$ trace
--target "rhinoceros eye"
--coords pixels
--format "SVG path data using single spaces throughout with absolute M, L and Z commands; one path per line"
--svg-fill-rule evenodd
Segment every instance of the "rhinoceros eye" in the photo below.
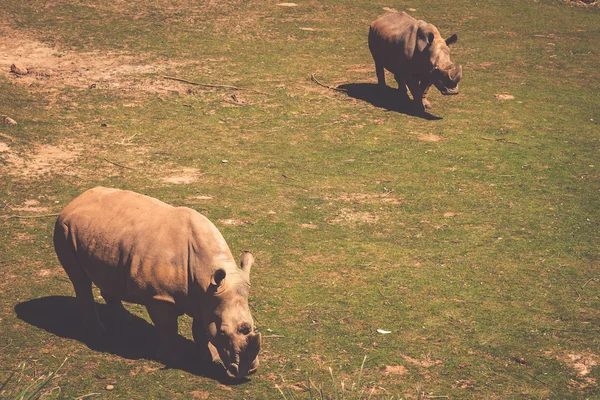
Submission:
M 248 323 L 244 323 L 240 326 L 239 331 L 240 333 L 244 335 L 246 335 L 250 334 L 251 330 L 251 328 L 249 324 Z

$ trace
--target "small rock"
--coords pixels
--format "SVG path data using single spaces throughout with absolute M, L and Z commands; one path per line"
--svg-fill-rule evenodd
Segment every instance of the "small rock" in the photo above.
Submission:
M 7 116 L 3 116 L 3 122 L 9 125 L 17 125 L 17 122 L 13 119 Z
M 220 161 L 224 164 L 228 163 L 228 160 L 225 159 Z
M 110 384 L 106 386 L 106 390 L 111 391 L 114 389 L 114 385 L 110 385 Z
M 24 65 L 17 63 L 13 63 L 10 67 L 11 72 L 16 74 L 19 75 L 27 75 L 29 71 L 27 69 Z

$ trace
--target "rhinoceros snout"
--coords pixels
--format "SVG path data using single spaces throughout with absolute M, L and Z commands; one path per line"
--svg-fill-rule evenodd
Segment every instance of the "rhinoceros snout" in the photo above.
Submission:
M 237 364 L 230 364 L 227 368 L 228 372 L 230 373 L 232 377 L 238 377 L 239 375 L 239 368 Z
M 232 363 L 227 366 L 227 372 L 230 378 L 235 378 L 237 379 L 252 375 L 256 373 L 258 369 L 259 363 L 258 358 L 255 358 L 251 364 L 247 369 L 242 366 L 242 369 L 238 364 Z
M 457 86 L 453 88 L 444 88 L 441 92 L 442 95 L 457 95 L 459 92 L 458 86 Z

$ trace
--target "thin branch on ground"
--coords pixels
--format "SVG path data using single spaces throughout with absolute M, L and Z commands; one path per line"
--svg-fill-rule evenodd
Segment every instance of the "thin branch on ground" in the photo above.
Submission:
M 161 76 L 163 79 L 173 80 L 193 85 L 205 87 L 209 88 L 222 89 L 233 90 L 237 90 L 241 91 L 243 90 L 261 94 L 266 95 L 270 94 L 260 91 L 254 89 L 244 88 L 228 85 L 223 85 L 209 84 L 197 82 L 192 81 L 180 78 L 162 75 Z
M 130 143 L 133 138 L 135 138 L 138 134 L 139 133 L 135 133 L 135 134 L 128 138 L 123 138 L 120 142 L 116 142 L 113 144 L 122 145 L 128 146 L 133 144 Z
M 5 219 L 3 220 L 16 219 L 32 219 L 39 218 L 54 217 L 60 215 L 57 213 L 53 214 L 35 215 L 15 215 L 2 217 Z
M 384 303 L 387 305 L 391 305 L 390 301 L 387 298 L 381 291 L 379 287 L 377 287 L 377 290 L 381 296 L 384 300 Z
M 530 376 L 530 377 L 546 386 L 550 392 L 554 392 L 548 387 L 548 384 L 535 376 L 533 374 L 526 372 L 525 371 L 526 375 Z
M 481 139 L 491 141 L 497 141 L 506 143 L 510 144 L 519 145 L 519 143 L 507 140 L 506 138 L 493 138 L 481 137 Z
M 338 87 L 329 86 L 322 83 L 316 78 L 314 73 L 312 74 L 311 75 L 311 80 L 321 86 L 328 89 L 341 92 L 346 92 L 346 90 L 338 88 Z
M 590 282 L 594 281 L 598 281 L 600 279 L 598 278 L 591 278 L 580 288 L 582 289 L 586 287 L 584 286 L 587 286 Z
M 135 168 L 129 167 L 112 161 L 107 159 L 108 158 L 102 158 L 107 162 L 117 166 L 128 169 L 135 170 Z

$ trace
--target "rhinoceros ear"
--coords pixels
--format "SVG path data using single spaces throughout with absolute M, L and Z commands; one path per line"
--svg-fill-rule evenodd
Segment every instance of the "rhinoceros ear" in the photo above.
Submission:
M 417 49 L 419 52 L 423 52 L 432 42 L 433 44 L 434 37 L 434 33 L 430 30 L 426 28 L 419 28 L 417 32 L 417 41 L 416 45 Z
M 458 40 L 458 36 L 455 32 L 455 34 L 453 34 L 445 40 L 447 46 L 449 46 L 457 42 Z
M 254 257 L 252 253 L 250 251 L 244 250 L 243 249 L 240 263 L 240 267 L 241 269 L 249 274 L 254 261 Z
M 211 285 L 218 287 L 225 278 L 226 276 L 226 271 L 223 269 L 217 269 L 213 275 L 211 279 Z

